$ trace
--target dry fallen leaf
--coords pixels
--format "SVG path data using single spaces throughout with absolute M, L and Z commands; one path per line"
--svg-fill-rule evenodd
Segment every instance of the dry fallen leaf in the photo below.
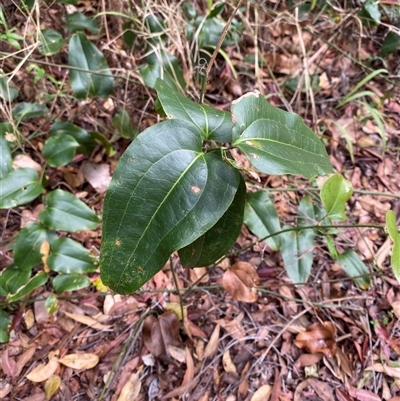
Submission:
M 66 366 L 76 370 L 86 370 L 90 369 L 94 367 L 98 364 L 99 360 L 98 355 L 91 353 L 86 353 L 82 354 L 70 354 L 63 357 L 59 359 L 59 362 Z
M 204 351 L 204 358 L 212 357 L 216 352 L 218 348 L 219 343 L 220 327 L 221 327 L 219 323 L 215 326 L 215 328 L 206 347 Z
M 12 165 L 14 169 L 19 168 L 29 168 L 33 169 L 39 174 L 41 174 L 42 168 L 40 164 L 33 160 L 30 156 L 22 154 L 19 154 L 14 157 Z
M 268 401 L 272 391 L 272 387 L 269 385 L 263 385 L 255 392 L 251 399 L 251 401 Z
M 50 243 L 45 239 L 42 243 L 40 247 L 40 253 L 42 256 L 42 262 L 44 266 L 44 271 L 47 273 L 51 272 L 50 271 L 50 269 L 47 264 L 47 259 L 49 255 L 50 251 Z
M 27 379 L 33 382 L 42 382 L 48 380 L 55 373 L 59 366 L 59 360 L 55 357 L 51 358 L 50 358 L 48 363 L 39 365 L 28 374 L 26 376 Z
M 168 311 L 164 313 L 157 318 L 150 316 L 146 318 L 143 328 L 143 340 L 146 347 L 156 358 L 168 356 L 168 346 L 172 345 L 177 347 L 181 347 L 181 340 L 179 334 L 180 323 L 176 313 Z
M 235 299 L 244 302 L 252 303 L 257 301 L 258 297 L 256 290 L 254 287 L 258 285 L 260 280 L 256 270 L 250 263 L 244 262 L 237 262 L 228 270 L 224 274 L 222 280 L 222 284 L 225 290 Z
M 34 354 L 36 350 L 36 346 L 34 346 L 29 348 L 19 357 L 19 358 L 16 364 L 16 369 L 17 367 L 16 373 L 17 378 L 28 361 L 30 361 Z
M 90 184 L 94 189 L 100 193 L 104 193 L 106 191 L 111 180 L 110 167 L 108 164 L 91 163 L 91 162 L 84 161 L 82 164 L 81 170 L 85 178 Z
M 61 380 L 60 376 L 56 375 L 52 375 L 46 382 L 44 386 L 46 400 L 50 400 L 55 393 L 56 393 L 59 388 L 61 384 Z
M 229 349 L 228 349 L 224 352 L 222 360 L 223 361 L 223 365 L 225 372 L 229 373 L 230 372 L 237 372 L 236 367 L 233 362 L 230 355 Z
M 9 377 L 16 377 L 17 371 L 17 365 L 14 359 L 10 358 L 9 355 L 9 350 L 7 347 L 2 354 L 2 359 L 1 363 L 2 369 L 5 375 Z
M 141 370 L 140 368 L 139 372 L 131 374 L 127 382 L 123 387 L 117 401 L 134 401 L 139 394 L 141 388 L 140 375 Z
M 64 314 L 70 318 L 78 322 L 86 325 L 92 328 L 99 330 L 103 330 L 108 329 L 112 327 L 112 325 L 104 325 L 100 323 L 96 320 L 91 317 L 84 315 L 79 314 L 71 313 L 65 311 Z
M 333 336 L 334 336 L 335 330 L 331 322 L 326 322 L 322 323 L 315 323 L 311 325 L 304 331 L 299 333 L 294 341 L 296 346 L 301 349 L 305 349 L 309 352 L 314 353 L 322 352 L 328 357 L 336 356 L 337 350 L 337 346 Z

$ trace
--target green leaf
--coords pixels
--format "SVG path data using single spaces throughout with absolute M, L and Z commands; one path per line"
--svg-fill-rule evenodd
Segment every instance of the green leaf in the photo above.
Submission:
M 298 115 L 286 112 L 270 105 L 258 92 L 251 92 L 234 101 L 231 108 L 234 122 L 233 130 L 234 146 L 243 151 L 249 159 L 253 166 L 264 173 L 280 175 L 285 174 L 299 174 L 308 178 L 333 172 L 327 153 L 321 141 L 305 124 Z
M 114 83 L 114 79 L 108 65 L 107 61 L 103 55 L 92 42 L 90 42 L 84 33 L 78 32 L 71 37 L 69 41 L 69 49 L 68 64 L 73 67 L 84 70 L 84 71 L 73 69 L 70 70 L 70 77 L 72 90 L 79 99 L 84 99 L 88 97 L 106 97 L 110 95 L 113 89 Z
M 72 161 L 76 153 L 76 149 L 79 147 L 79 143 L 71 136 L 67 135 L 57 136 L 48 138 L 45 142 L 42 152 L 43 156 L 47 159 L 48 164 L 52 167 L 64 166 L 65 165 Z
M 394 31 L 390 31 L 387 35 L 382 45 L 382 48 L 380 54 L 381 57 L 385 57 L 389 54 L 395 52 L 396 50 L 400 50 L 400 35 Z M 400 28 L 400 24 L 396 24 L 396 28 Z
M 46 208 L 39 214 L 39 221 L 46 227 L 56 230 L 62 230 L 71 232 L 89 230 L 95 230 L 100 222 L 96 214 L 83 202 L 70 193 L 59 189 L 58 189 L 51 192 L 45 199 Z
M 18 268 L 18 267 L 14 265 L 10 265 L 3 270 L 0 279 L 1 291 L 4 297 L 10 294 L 15 294 L 18 290 L 20 288 L 26 284 L 29 280 L 31 276 L 31 270 L 22 270 Z
M 244 223 L 248 226 L 249 230 L 255 234 L 260 239 L 277 232 L 281 231 L 280 222 L 270 195 L 265 191 L 260 191 L 247 194 L 247 200 L 244 213 Z M 279 236 L 274 236 L 266 240 L 267 244 L 273 251 L 277 251 L 280 245 Z
M 109 286 L 115 291 L 125 294 L 134 292 L 157 273 L 165 264 L 171 253 L 188 245 L 205 233 L 221 218 L 232 202 L 240 181 L 240 173 L 223 161 L 220 153 L 213 151 L 203 154 L 202 149 L 202 135 L 193 124 L 180 120 L 168 120 L 147 129 L 134 140 L 120 159 L 105 198 L 103 222 L 103 240 L 101 250 L 101 274 L 103 283 Z
M 213 263 L 223 256 L 234 244 L 240 233 L 242 225 L 244 207 L 246 199 L 246 186 L 243 177 L 241 177 L 239 186 L 232 203 L 224 214 L 212 228 L 189 245 L 178 251 L 182 266 L 186 268 L 191 267 L 200 267 L 207 266 Z
M 59 52 L 66 42 L 61 33 L 55 30 L 51 29 L 46 29 L 41 31 L 40 41 L 39 46 L 39 53 L 46 56 L 49 56 L 57 54 Z
M 168 119 L 180 119 L 190 121 L 198 127 L 203 133 L 204 139 L 215 140 L 219 142 L 232 142 L 232 123 L 230 113 L 216 109 L 210 106 L 198 104 L 190 100 L 180 93 L 172 88 L 166 83 L 160 79 L 157 79 L 155 88 L 158 94 L 158 98 Z
M 391 266 L 395 276 L 400 283 L 400 235 L 397 227 L 396 216 L 392 210 L 388 210 L 386 214 L 386 227 L 390 237 L 394 243 L 393 245 L 391 259 Z
M 116 154 L 116 150 L 113 147 L 110 141 L 109 141 L 101 134 L 97 132 L 93 131 L 92 131 L 89 133 L 93 139 L 95 139 L 103 145 L 105 149 L 108 156 L 111 157 L 115 155 Z
M 86 276 L 79 275 L 75 274 L 59 274 L 54 278 L 53 282 L 53 286 L 58 295 L 66 291 L 73 291 L 88 287 L 90 284 L 90 279 Z
M 41 271 L 38 273 L 33 277 L 22 287 L 14 294 L 11 295 L 11 294 L 7 296 L 7 300 L 10 302 L 14 302 L 19 300 L 30 294 L 33 290 L 42 286 L 47 282 L 49 275 L 43 271 Z
M 345 252 L 339 255 L 337 260 L 339 264 L 346 274 L 353 278 L 355 283 L 362 289 L 368 289 L 370 285 L 370 279 L 368 275 L 369 273 L 368 269 L 364 263 L 359 257 L 358 254 L 351 250 L 346 250 Z M 364 277 L 358 277 L 356 276 L 367 275 Z
M 37 197 L 45 191 L 44 189 L 38 180 L 38 175 L 35 170 L 28 168 L 19 168 L 14 170 L 6 177 L 0 181 L 0 209 L 8 209 L 28 203 Z
M 220 3 L 213 7 L 213 8 L 210 12 L 207 17 L 209 19 L 216 17 L 222 12 L 225 6 L 225 3 Z
M 66 135 L 73 137 L 80 145 L 75 152 L 79 153 L 90 154 L 94 149 L 97 144 L 92 135 L 82 128 L 75 125 L 69 122 L 64 121 L 60 121 L 53 124 L 49 132 L 50 135 L 60 137 Z
M 67 274 L 79 274 L 92 272 L 96 270 L 98 266 L 98 263 L 94 257 L 87 249 L 77 242 L 69 238 L 60 238 L 51 244 L 51 252 L 47 260 L 47 263 L 50 269 L 57 272 Z
M 75 5 L 76 4 L 80 1 L 82 0 L 56 0 L 56 3 L 69 4 Z
M 40 253 L 40 248 L 43 241 L 47 239 L 47 231 L 38 223 L 31 223 L 20 230 L 17 236 L 14 248 L 14 263 L 22 270 L 28 270 L 42 262 L 42 256 Z
M 66 26 L 68 30 L 72 33 L 74 33 L 78 31 L 82 31 L 86 29 L 86 30 L 95 35 L 99 34 L 101 30 L 100 24 L 96 19 L 88 17 L 79 11 L 74 13 L 66 15 Z
M 169 86 L 178 90 L 183 90 L 186 86 L 186 82 L 179 64 L 178 59 L 174 56 L 168 53 L 163 48 L 153 52 L 146 57 L 147 64 L 142 65 L 139 70 L 142 78 L 148 87 L 155 88 L 157 78 L 160 78 L 166 82 Z
M 6 177 L 12 170 L 12 156 L 9 144 L 5 137 L 6 136 L 1 133 L 0 134 L 0 156 L 1 154 L 0 161 L 0 181 Z
M 13 102 L 18 96 L 19 92 L 18 91 L 12 83 L 8 81 L 7 77 L 3 76 L 0 76 L 0 98 L 4 100 L 5 101 Z
M 128 113 L 126 109 L 122 109 L 116 113 L 116 114 L 113 118 L 112 123 L 113 127 L 117 130 L 118 134 L 124 138 L 129 139 L 134 139 L 138 135 L 138 131 L 137 127 L 133 126 L 132 122 Z
M 13 118 L 19 122 L 31 118 L 40 117 L 48 114 L 50 112 L 46 106 L 36 103 L 21 102 L 16 105 L 12 110 L 12 114 Z
M 346 220 L 347 216 L 346 215 L 345 207 L 346 203 L 350 198 L 353 192 L 352 184 L 347 180 L 340 174 L 334 174 L 325 181 L 321 189 L 320 196 L 322 202 L 327 212 L 327 217 L 333 220 Z
M 4 310 L 0 308 L 0 343 L 4 343 L 9 341 L 8 331 L 10 328 L 12 321 L 8 315 Z

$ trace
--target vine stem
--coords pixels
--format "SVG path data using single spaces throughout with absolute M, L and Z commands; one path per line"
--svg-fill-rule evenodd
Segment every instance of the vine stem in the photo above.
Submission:
M 181 293 L 179 289 L 179 285 L 174 267 L 173 262 L 172 256 L 170 256 L 170 262 L 171 270 L 174 282 L 178 295 L 180 302 L 180 307 L 181 311 L 182 323 L 184 320 L 184 315 L 183 298 Z
M 230 16 L 223 30 L 216 46 L 207 67 L 205 74 L 205 79 L 203 80 L 200 97 L 199 103 L 202 104 L 203 102 L 206 88 L 206 84 L 208 80 L 209 75 L 216 58 L 221 48 L 223 42 L 234 17 L 242 4 L 243 4 L 244 0 L 240 0 L 234 11 Z

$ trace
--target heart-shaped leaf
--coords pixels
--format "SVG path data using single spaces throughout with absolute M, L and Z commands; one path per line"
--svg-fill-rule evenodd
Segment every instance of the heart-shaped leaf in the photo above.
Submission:
M 83 99 L 96 96 L 103 97 L 109 96 L 113 89 L 114 83 L 114 79 L 108 65 L 107 61 L 104 56 L 100 51 L 86 36 L 83 32 L 78 32 L 71 37 L 69 43 L 68 64 L 73 67 L 77 67 L 77 69 L 70 69 L 70 75 L 71 87 L 75 94 L 79 99 Z
M 347 180 L 340 174 L 334 174 L 325 181 L 321 189 L 320 196 L 322 202 L 327 212 L 326 218 L 327 217 L 333 220 L 346 220 L 346 216 L 345 205 L 350 198 L 353 192 L 352 184 Z
M 162 106 L 164 112 L 168 119 L 180 119 L 190 121 L 194 124 L 202 131 L 204 139 L 215 140 L 219 142 L 232 142 L 232 123 L 230 113 L 216 109 L 210 106 L 195 103 L 177 91 L 173 89 L 166 83 L 160 79 L 157 79 L 155 88 L 158 94 L 158 99 Z
M 48 164 L 52 167 L 64 166 L 65 165 L 72 161 L 76 153 L 76 149 L 79 147 L 79 143 L 71 136 L 67 135 L 62 135 L 64 136 L 51 137 L 46 140 L 42 152 L 43 156 L 47 159 Z
M 245 153 L 254 167 L 267 174 L 298 174 L 308 178 L 333 172 L 327 153 L 321 141 L 306 125 L 297 114 L 286 112 L 269 104 L 258 92 L 251 92 L 234 101 L 231 108 L 234 123 L 233 130 L 233 146 L 237 147 Z
M 90 280 L 86 275 L 70 274 L 60 274 L 54 278 L 53 283 L 53 287 L 58 295 L 66 291 L 73 291 L 88 287 L 90 284 Z
M 246 196 L 246 186 L 243 177 L 241 177 L 239 187 L 232 203 L 224 214 L 212 228 L 196 240 L 191 244 L 179 250 L 179 254 L 182 266 L 186 268 L 191 267 L 200 267 L 207 266 L 215 262 L 229 250 L 235 242 L 240 233 L 242 224 L 244 207 Z
M 101 252 L 101 275 L 103 283 L 120 293 L 125 294 L 133 292 L 139 288 L 163 267 L 171 253 L 188 245 L 206 232 L 221 218 L 232 202 L 240 182 L 240 173 L 226 163 L 218 152 L 202 153 L 202 133 L 191 123 L 179 120 L 168 120 L 147 129 L 134 140 L 120 159 L 107 193 L 104 205 L 103 228 L 103 238 Z
M 39 221 L 46 227 L 57 230 L 63 230 L 71 232 L 96 229 L 99 223 L 99 219 L 96 215 L 87 205 L 70 193 L 59 189 L 53 191 L 46 197 L 45 202 L 47 207 L 39 214 Z
M 79 274 L 92 272 L 96 270 L 98 263 L 96 260 L 87 249 L 77 242 L 69 238 L 61 238 L 51 243 L 51 253 L 47 260 L 47 264 L 51 270 L 61 273 L 70 274 Z
M 18 233 L 14 248 L 14 263 L 22 270 L 28 270 L 40 263 L 42 260 L 42 256 L 40 253 L 41 244 L 47 239 L 47 231 L 38 223 L 31 223 L 26 226 Z
M 247 194 L 247 200 L 244 213 L 244 222 L 253 233 L 259 238 L 264 238 L 269 235 L 281 231 L 281 227 L 278 216 L 270 195 L 265 191 L 260 191 Z M 274 236 L 266 240 L 267 244 L 272 250 L 277 251 L 280 245 L 279 236 Z
M 28 168 L 18 168 L 14 170 L 6 177 L 0 181 L 0 209 L 8 209 L 28 203 L 37 197 L 45 191 L 44 189 L 38 180 L 38 175 L 35 170 Z

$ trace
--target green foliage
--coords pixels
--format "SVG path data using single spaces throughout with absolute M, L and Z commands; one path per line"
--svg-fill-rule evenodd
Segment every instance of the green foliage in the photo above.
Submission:
M 121 137 L 129 139 L 133 139 L 138 135 L 138 129 L 132 123 L 131 119 L 126 109 L 122 109 L 116 113 L 112 121 L 112 123 L 117 132 Z
M 41 30 L 41 41 L 39 44 L 39 52 L 43 55 L 50 56 L 58 53 L 66 42 L 61 33 L 52 29 Z
M 337 260 L 342 269 L 351 277 L 354 278 L 355 283 L 362 289 L 368 289 L 370 285 L 369 272 L 365 264 L 361 260 L 357 253 L 352 250 L 347 250 L 341 254 L 339 254 Z
M 296 115 L 284 112 L 268 104 L 264 98 L 257 93 L 251 93 L 241 97 L 232 106 L 232 134 L 226 135 L 228 120 L 225 115 L 182 98 L 174 89 L 158 81 L 156 87 L 159 94 L 162 111 L 169 119 L 145 130 L 134 140 L 120 159 L 105 198 L 101 255 L 101 273 L 103 282 L 117 292 L 127 294 L 138 289 L 164 266 L 172 252 L 182 249 L 183 263 L 187 266 L 197 266 L 223 255 L 235 239 L 232 231 L 237 233 L 244 214 L 243 178 L 227 157 L 228 149 L 213 146 L 209 148 L 207 140 L 212 136 L 217 139 L 219 125 L 224 129 L 223 137 L 234 138 L 232 146 L 247 150 L 252 164 L 267 173 L 284 174 L 302 174 L 309 177 L 333 172 L 323 144 Z M 232 230 L 226 219 L 234 214 L 237 226 Z M 274 146 L 274 154 L 269 153 L 268 146 Z M 289 151 L 290 160 L 282 156 Z M 307 161 L 302 161 L 306 153 Z
M 386 226 L 389 236 L 393 242 L 393 245 L 391 259 L 391 266 L 397 280 L 400 282 L 400 235 L 397 226 L 395 213 L 390 209 L 386 214 Z

